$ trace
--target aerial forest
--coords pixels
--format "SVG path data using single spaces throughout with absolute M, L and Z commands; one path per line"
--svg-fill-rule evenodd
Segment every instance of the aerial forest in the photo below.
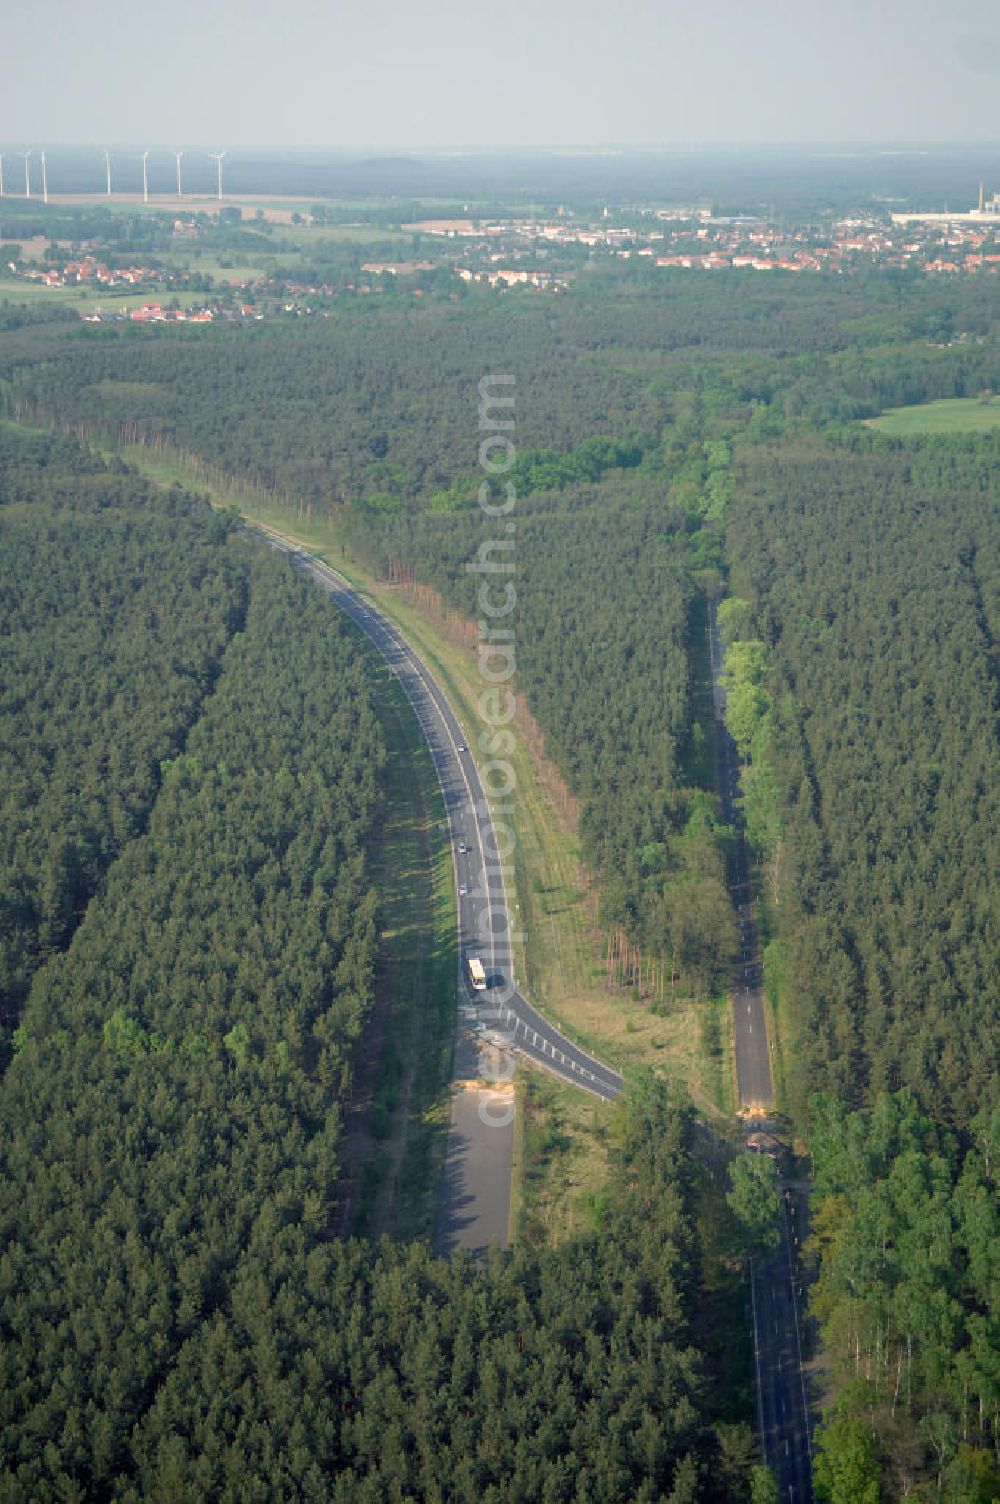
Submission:
M 696 1214 L 703 1180 L 690 1154 L 691 1116 L 652 1083 L 622 1110 L 616 1133 L 617 1192 L 600 1225 L 558 1251 L 522 1249 L 482 1267 L 434 1258 L 425 1246 L 338 1240 L 330 1234 L 356 1046 L 370 1014 L 380 914 L 369 870 L 385 752 L 364 651 L 321 594 L 240 525 L 187 495 L 159 492 L 65 438 L 5 431 L 1 525 L 11 649 L 2 720 L 9 777 L 22 793 L 5 808 L 5 836 L 21 886 L 8 895 L 8 1058 L 2 1092 L 0 1492 L 9 1499 L 382 1499 L 418 1495 L 465 1499 L 711 1501 L 738 1487 L 698 1332 L 705 1320 L 701 1269 L 717 1267 L 718 1249 L 703 1252 Z
M 697 279 L 633 265 L 614 278 L 598 267 L 565 298 L 458 296 L 352 307 L 309 325 L 118 331 L 57 318 L 0 329 L 1 407 L 0 500 L 5 647 L 0 667 L 4 1175 L 4 1448 L 7 1488 L 34 1498 L 291 1497 L 293 1476 L 313 1498 L 744 1499 L 748 1475 L 730 1476 L 695 1318 L 703 1252 L 688 1117 L 651 1088 L 624 1107 L 616 1138 L 616 1197 L 605 1223 L 573 1244 L 469 1269 L 415 1249 L 331 1241 L 343 1104 L 369 1007 L 379 919 L 367 861 L 379 798 L 383 743 L 360 647 L 290 570 L 224 517 L 179 492 L 161 492 L 49 427 L 209 465 L 278 507 L 312 508 L 375 573 L 404 573 L 473 620 L 477 582 L 466 566 L 496 529 L 477 507 L 478 381 L 485 372 L 516 374 L 517 685 L 579 807 L 580 850 L 599 891 L 600 916 L 677 969 L 696 998 L 721 990 L 733 959 L 731 832 L 716 798 L 706 703 L 708 607 L 717 605 L 725 643 L 729 726 L 741 754 L 739 801 L 759 890 L 765 984 L 785 1057 L 781 1106 L 814 1156 L 813 1236 L 803 1252 L 824 1366 L 816 1493 L 827 1504 L 920 1498 L 995 1499 L 1000 1428 L 997 1313 L 998 909 L 997 647 L 1000 640 L 1000 443 L 996 433 L 890 437 L 865 425 L 885 408 L 1000 389 L 994 283 L 893 275 Z

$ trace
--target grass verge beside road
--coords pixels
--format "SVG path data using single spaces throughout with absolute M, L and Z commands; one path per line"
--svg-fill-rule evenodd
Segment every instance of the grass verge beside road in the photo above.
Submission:
M 522 1073 L 518 1093 L 518 1133 L 515 1161 L 518 1195 L 512 1204 L 511 1233 L 535 1246 L 553 1246 L 589 1228 L 599 1227 L 610 1170 L 610 1127 L 616 1108 L 586 1095 L 542 1072 L 528 1068 Z
M 351 1231 L 368 1236 L 385 1234 L 406 1239 L 433 1235 L 450 1113 L 448 1087 L 451 1071 L 457 966 L 455 890 L 445 815 L 428 748 L 397 681 L 388 672 L 374 649 L 366 643 L 376 686 L 376 705 L 388 752 L 383 784 L 387 799 L 372 869 L 380 898 L 381 933 L 371 1059 L 349 1121 L 349 1171 L 352 1184 Z

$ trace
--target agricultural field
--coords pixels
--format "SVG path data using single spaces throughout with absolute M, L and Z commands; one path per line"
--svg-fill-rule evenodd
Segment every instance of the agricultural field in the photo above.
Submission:
M 212 297 L 203 291 L 173 289 L 165 290 L 148 290 L 136 293 L 118 293 L 105 289 L 97 290 L 83 286 L 48 287 L 40 283 L 13 279 L 0 281 L 0 309 L 6 304 L 14 306 L 68 306 L 83 316 L 101 309 L 107 312 L 125 311 L 156 302 L 166 307 L 174 302 L 183 308 L 204 306 Z

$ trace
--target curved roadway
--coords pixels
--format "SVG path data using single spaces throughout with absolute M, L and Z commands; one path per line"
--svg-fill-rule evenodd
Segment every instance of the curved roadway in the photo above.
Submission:
M 338 607 L 371 639 L 399 681 L 414 710 L 432 754 L 450 828 L 458 894 L 459 953 L 462 976 L 460 998 L 462 1021 L 486 1042 L 514 1050 L 572 1084 L 606 1101 L 614 1100 L 623 1088 L 622 1077 L 566 1038 L 527 1001 L 517 989 L 514 973 L 508 906 L 496 830 L 477 767 L 455 713 L 437 681 L 388 619 L 341 575 L 312 556 L 269 534 L 274 545 L 292 554 L 300 568 L 328 592 Z M 467 960 L 477 955 L 482 959 L 488 982 L 486 991 L 474 992 L 468 979 Z

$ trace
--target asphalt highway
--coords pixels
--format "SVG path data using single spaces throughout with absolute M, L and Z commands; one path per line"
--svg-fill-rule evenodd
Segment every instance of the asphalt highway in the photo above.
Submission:
M 751 1264 L 751 1283 L 759 1433 L 762 1457 L 778 1478 L 780 1499 L 788 1504 L 812 1504 L 810 1421 L 800 1347 L 800 1335 L 793 1238 L 797 1238 L 797 1201 L 790 1193 L 783 1200 L 778 1249 Z
M 612 1100 L 622 1091 L 622 1077 L 565 1037 L 528 1002 L 517 988 L 513 964 L 512 930 L 505 888 L 504 856 L 509 853 L 504 831 L 496 829 L 475 759 L 466 744 L 465 735 L 446 696 L 428 669 L 386 617 L 342 576 L 307 553 L 269 534 L 274 545 L 293 555 L 297 565 L 327 591 L 337 606 L 371 639 L 399 681 L 416 714 L 433 757 L 450 827 L 457 893 L 460 966 L 460 1027 L 480 1037 L 483 1044 L 513 1050 L 568 1082 L 604 1100 Z M 474 956 L 481 958 L 488 982 L 484 992 L 472 989 L 467 962 Z

